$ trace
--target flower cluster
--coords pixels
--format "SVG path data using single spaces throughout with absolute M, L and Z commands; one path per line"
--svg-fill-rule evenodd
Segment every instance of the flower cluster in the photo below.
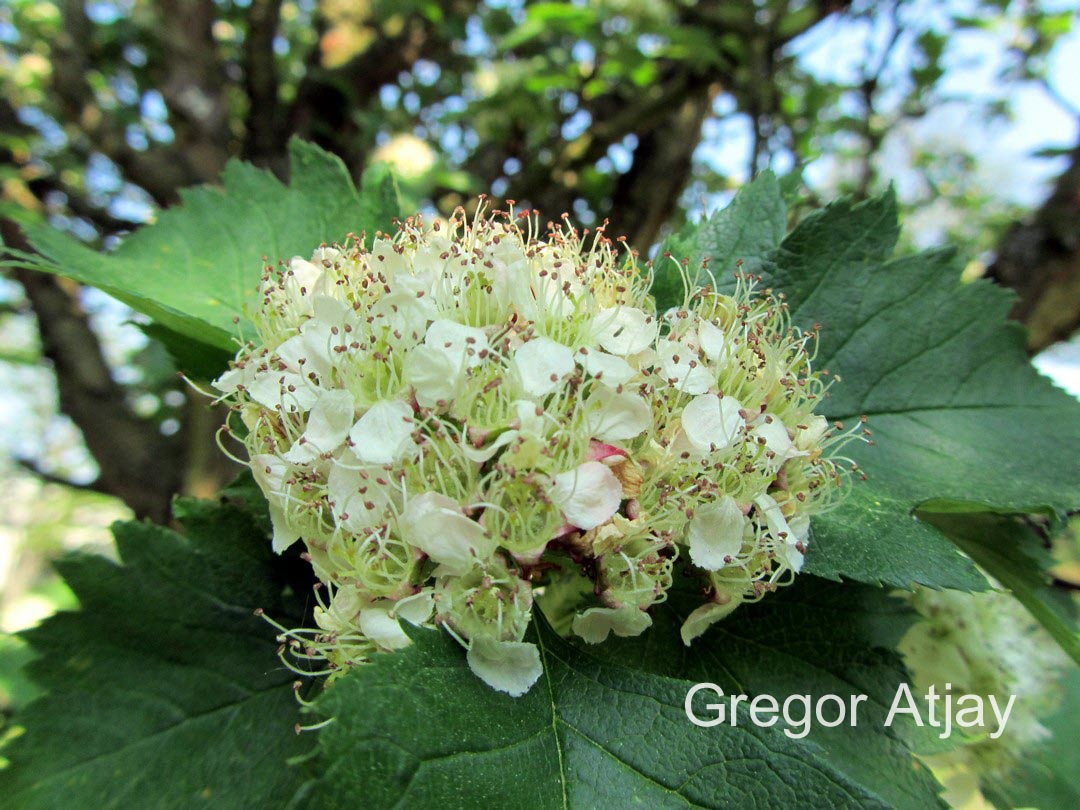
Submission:
M 535 216 L 481 210 L 471 221 L 460 211 L 448 222 L 406 221 L 394 237 L 324 247 L 265 273 L 254 322 L 258 338 L 243 345 L 231 369 L 214 383 L 238 414 L 252 472 L 269 502 L 278 552 L 300 539 L 319 579 L 315 629 L 287 632 L 294 654 L 326 661 L 330 674 L 410 642 L 400 622 L 441 626 L 467 648 L 469 665 L 487 684 L 515 695 L 525 692 L 542 672 L 538 650 L 524 640 L 536 597 L 546 590 L 581 594 L 569 627 L 587 642 L 640 633 L 652 624 L 648 609 L 664 600 L 677 570 L 699 576 L 708 599 L 681 628 L 685 644 L 736 608 L 788 582 L 804 563 L 811 515 L 827 507 L 846 480 L 839 466 L 822 453 L 831 436 L 826 419 L 812 412 L 829 385 L 810 366 L 809 335 L 790 326 L 782 300 L 755 291 L 753 278 L 739 276 L 732 294 L 688 290 L 683 306 L 658 314 L 648 293 L 650 276 L 619 243 L 563 225 L 541 233 Z
M 999 783 L 1050 734 L 1040 721 L 1057 707 L 1061 700 L 1060 680 L 1069 662 L 1064 652 L 1011 594 L 1002 592 L 968 593 L 920 588 L 904 595 L 920 616 L 898 644 L 916 686 L 924 692 L 933 684 L 941 695 L 951 686 L 952 693 L 996 697 L 1003 706 L 1015 695 L 1015 701 L 1007 733 L 992 738 L 992 719 L 984 729 L 971 729 L 960 748 L 926 758 L 946 789 L 951 806 L 974 804 L 981 784 Z

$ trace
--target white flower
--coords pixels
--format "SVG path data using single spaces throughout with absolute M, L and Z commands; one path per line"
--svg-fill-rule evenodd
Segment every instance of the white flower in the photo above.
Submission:
M 515 441 L 520 436 L 539 438 L 543 436 L 545 426 L 543 417 L 537 414 L 537 405 L 529 400 L 518 400 L 513 403 L 513 407 L 516 417 L 517 429 L 511 428 L 503 431 L 492 441 L 480 447 L 475 447 L 468 444 L 462 445 L 461 451 L 466 457 L 475 462 L 480 463 L 486 462 L 497 454 L 501 450 Z
M 299 256 L 294 256 L 289 263 L 289 269 L 284 278 L 284 292 L 289 299 L 294 300 L 299 297 L 312 298 L 317 295 L 325 294 L 326 290 L 323 282 L 326 275 L 325 271 L 321 264 L 322 256 L 314 256 L 318 264 L 306 260 Z
M 824 416 L 814 415 L 807 419 L 805 429 L 797 430 L 795 444 L 800 451 L 809 451 L 820 444 L 829 428 L 828 420 Z
M 698 344 L 707 358 L 711 361 L 716 362 L 726 359 L 729 353 L 728 343 L 724 331 L 706 319 L 701 319 L 698 326 Z
M 397 462 L 416 446 L 411 437 L 415 428 L 412 409 L 407 403 L 400 401 L 380 401 L 371 406 L 348 432 L 354 454 L 362 461 L 375 464 L 387 464 Z
M 672 340 L 662 340 L 658 351 L 663 379 L 680 392 L 695 396 L 706 393 L 715 383 L 715 378 L 708 368 L 698 357 L 696 350 L 684 343 Z
M 346 633 L 351 631 L 360 612 L 370 601 L 359 589 L 351 586 L 342 586 L 337 588 L 329 605 L 326 609 L 317 606 L 314 612 L 314 620 L 320 628 L 329 633 Z
M 331 453 L 337 449 L 349 433 L 354 418 L 354 399 L 348 391 L 342 390 L 324 391 L 311 407 L 304 433 L 283 456 L 285 460 L 297 464 L 312 462 L 324 453 Z
M 405 275 L 398 278 L 391 292 L 381 297 L 372 307 L 371 311 L 374 317 L 382 321 L 391 331 L 396 330 L 411 339 L 410 344 L 423 338 L 428 321 L 438 318 L 438 309 L 430 293 L 431 282 L 426 279 Z
M 404 597 L 394 603 L 392 612 L 395 617 L 401 619 L 418 626 L 427 622 L 431 617 L 434 607 L 434 597 L 431 589 L 424 589 L 412 595 Z
M 347 451 L 331 466 L 327 479 L 327 495 L 335 522 L 340 527 L 350 531 L 362 533 L 379 525 L 383 522 L 386 509 L 390 502 L 390 492 L 376 485 L 372 475 L 352 451 Z
M 802 540 L 790 526 L 784 516 L 780 506 L 772 496 L 763 493 L 754 500 L 760 515 L 764 517 L 770 534 L 779 544 L 777 551 L 782 557 L 787 565 L 797 572 L 801 570 L 804 559 L 803 553 L 797 549 L 797 544 Z M 804 530 L 808 531 L 809 525 L 807 520 Z
M 592 350 L 583 355 L 579 355 L 579 360 L 588 373 L 605 385 L 614 388 L 627 383 L 637 374 L 636 370 L 623 358 L 597 350 Z
M 295 351 L 289 351 L 288 360 L 299 365 L 302 359 L 304 375 L 314 372 L 323 380 L 331 376 L 331 369 L 338 364 L 349 361 L 350 346 L 361 329 L 361 324 L 356 314 L 348 304 L 328 295 L 318 295 L 313 298 L 313 315 L 300 329 L 301 340 Z M 285 359 L 284 345 L 277 350 Z
M 596 607 L 588 609 L 574 617 L 572 628 L 574 633 L 590 644 L 602 643 L 612 632 L 619 637 L 630 637 L 639 635 L 652 625 L 652 617 L 635 605 L 625 605 L 619 608 Z
M 402 649 L 410 644 L 410 640 L 406 633 L 402 630 L 398 619 L 391 615 L 392 602 L 366 608 L 360 611 L 358 623 L 360 630 L 370 639 L 375 642 L 383 649 L 394 650 Z
M 427 492 L 410 499 L 401 520 L 403 534 L 410 543 L 443 567 L 447 573 L 459 573 L 472 567 L 476 562 L 488 559 L 495 550 L 496 541 L 488 536 L 481 525 L 463 514 L 460 504 L 451 498 L 436 492 Z
M 615 355 L 626 356 L 636 354 L 650 347 L 656 337 L 658 326 L 656 319 L 641 309 L 624 306 L 618 306 L 601 311 L 594 319 L 598 342 L 603 349 Z
M 288 519 L 286 510 L 283 505 L 288 500 L 289 496 L 284 483 L 291 470 L 290 466 L 276 456 L 268 454 L 252 455 L 250 467 L 254 478 L 268 500 L 273 531 L 272 548 L 277 553 L 283 552 L 298 539 L 299 534 L 291 525 Z
M 526 343 L 514 353 L 512 365 L 525 394 L 534 397 L 543 397 L 559 388 L 563 379 L 574 371 L 575 365 L 572 351 L 565 346 L 545 337 L 536 337 Z
M 774 454 L 772 462 L 777 468 L 790 458 L 801 455 L 805 455 L 805 452 L 797 450 L 791 439 L 785 426 L 777 417 L 763 414 L 756 422 L 749 435 L 755 439 L 764 439 L 766 448 Z
M 803 548 L 807 546 L 810 524 L 810 517 L 800 513 L 787 522 L 795 540 L 784 544 L 783 551 L 784 560 L 788 567 L 797 572 L 801 571 L 805 556 L 804 552 L 800 551 L 799 544 L 801 543 Z
M 468 650 L 468 664 L 486 683 L 515 695 L 524 693 L 542 673 L 538 648 L 524 641 L 533 615 L 534 585 L 562 621 L 589 642 L 641 633 L 653 623 L 646 609 L 662 600 L 685 568 L 710 579 L 709 602 L 688 616 L 680 634 L 687 643 L 742 603 L 791 580 L 783 572 L 801 569 L 812 515 L 828 507 L 843 475 L 821 451 L 829 427 L 813 410 L 824 381 L 809 369 L 806 336 L 790 326 L 780 299 L 753 295 L 753 283 L 737 275 L 733 294 L 694 291 L 659 321 L 647 287 L 650 278 L 602 234 L 557 227 L 544 236 L 533 213 L 520 226 L 513 214 L 486 216 L 456 214 L 431 226 L 410 216 L 396 237 L 317 248 L 309 261 L 295 256 L 284 273 L 267 272 L 252 319 L 258 339 L 242 346 L 231 369 L 214 383 L 238 414 L 254 476 L 268 501 L 277 552 L 300 539 L 322 588 L 313 628 L 296 631 L 302 657 L 324 658 L 331 676 L 410 643 L 404 622 L 440 626 Z
M 308 411 L 318 399 L 319 389 L 306 375 L 307 368 L 315 368 L 317 364 L 306 364 L 307 352 L 303 336 L 297 335 L 281 344 L 266 360 L 266 369 L 261 369 L 253 362 L 249 362 L 242 382 L 252 399 L 268 408 L 289 411 Z
M 758 509 L 759 515 L 765 518 L 770 534 L 776 539 L 785 541 L 793 539 L 794 535 L 789 526 L 777 501 L 771 495 L 763 494 L 755 498 L 754 502 Z
M 748 521 L 732 496 L 725 495 L 718 501 L 708 502 L 697 507 L 688 529 L 688 542 L 691 558 L 695 565 L 708 570 L 718 570 L 726 564 L 728 558 L 732 558 L 739 554 L 743 544 L 744 530 Z
M 609 467 L 598 461 L 588 461 L 573 470 L 559 474 L 555 478 L 552 499 L 562 512 L 568 523 L 580 529 L 589 530 L 607 522 L 618 510 L 622 497 L 622 485 Z
M 505 692 L 515 697 L 525 694 L 544 672 L 538 650 L 533 643 L 494 640 L 485 638 L 475 638 L 470 643 L 467 655 L 467 661 L 472 672 L 494 689 Z
M 741 415 L 742 404 L 731 396 L 719 397 L 714 394 L 706 394 L 697 397 L 687 404 L 682 413 L 681 422 L 684 435 L 695 452 L 700 455 L 706 455 L 715 450 L 724 450 L 734 445 L 745 425 L 745 421 Z
M 482 329 L 466 326 L 450 320 L 437 320 L 428 327 L 422 347 L 417 347 L 409 353 L 405 370 L 405 379 L 415 390 L 417 402 L 424 407 L 432 407 L 441 401 L 449 401 L 454 398 L 462 382 L 466 369 L 482 362 L 480 354 L 489 348 L 487 338 Z
M 652 426 L 652 413 L 647 402 L 634 390 L 617 392 L 606 386 L 595 386 L 584 406 L 587 415 L 585 423 L 591 437 L 604 441 L 612 441 L 634 439 Z

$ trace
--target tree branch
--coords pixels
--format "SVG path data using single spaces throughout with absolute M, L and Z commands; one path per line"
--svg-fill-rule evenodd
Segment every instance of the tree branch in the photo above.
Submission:
M 612 201 L 608 233 L 612 235 L 626 235 L 631 245 L 643 251 L 656 241 L 664 224 L 670 217 L 691 174 L 693 154 L 699 141 L 703 123 L 710 112 L 717 87 L 702 86 L 694 89 L 676 109 L 663 127 L 656 127 L 641 135 L 631 168 L 619 177 Z
M 54 484 L 73 489 L 104 494 L 111 494 L 102 488 L 99 482 L 79 483 L 49 472 L 43 469 L 31 459 L 21 458 L 14 458 L 17 465 L 45 483 Z
M 93 45 L 92 24 L 87 17 L 82 0 L 64 0 L 61 6 L 63 22 L 62 32 L 51 45 L 52 86 L 64 116 L 73 122 L 95 148 L 115 163 L 129 180 L 147 191 L 160 206 L 178 201 L 178 189 L 197 181 L 181 149 L 162 145 L 146 151 L 135 150 L 127 142 L 124 127 L 97 104 L 93 90 L 86 78 L 92 67 Z
M 248 13 L 248 28 L 244 44 L 243 58 L 244 66 L 244 85 L 248 100 L 248 108 L 245 120 L 244 156 L 253 163 L 281 171 L 285 167 L 275 165 L 284 159 L 285 143 L 279 120 L 279 88 L 274 49 L 274 43 L 280 19 L 281 0 L 252 0 Z
M 399 32 L 391 36 L 379 36 L 360 54 L 341 67 L 329 69 L 322 66 L 320 50 L 316 47 L 311 53 L 293 103 L 286 116 L 288 131 L 317 144 L 341 157 L 356 177 L 363 170 L 367 152 L 371 144 L 361 141 L 356 115 L 368 108 L 378 97 L 382 85 L 394 83 L 402 72 L 410 70 L 419 59 L 429 59 L 450 71 L 461 59 L 438 26 L 426 17 L 412 15 L 405 19 Z M 455 0 L 444 5 L 443 12 L 448 17 L 466 20 L 478 4 L 474 0 Z
M 164 55 L 162 80 L 159 85 L 170 115 L 169 122 L 196 182 L 209 182 L 217 179 L 228 158 L 231 135 L 229 127 L 230 106 L 226 97 L 226 74 L 212 30 L 219 11 L 214 0 L 160 0 L 162 24 L 158 32 Z

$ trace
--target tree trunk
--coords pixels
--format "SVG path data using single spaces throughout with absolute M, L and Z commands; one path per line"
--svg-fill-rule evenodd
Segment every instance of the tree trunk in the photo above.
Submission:
M 1080 144 L 1072 152 L 1069 166 L 1058 179 L 1050 196 L 1028 221 L 1015 223 L 1002 238 L 994 264 L 989 268 L 988 277 L 1014 290 L 1019 296 L 1010 315 L 1025 324 L 1029 329 L 1028 350 L 1035 353 L 1057 341 L 1069 338 L 1080 325 Z

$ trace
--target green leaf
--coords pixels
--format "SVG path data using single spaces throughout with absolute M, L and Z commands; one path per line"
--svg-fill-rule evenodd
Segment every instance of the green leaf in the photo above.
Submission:
M 1054 514 L 1080 505 L 1080 483 L 1075 462 L 1080 444 L 1080 405 L 1041 377 L 1027 361 L 1022 327 L 1006 320 L 1012 294 L 987 282 L 960 283 L 960 267 L 950 252 L 936 251 L 886 262 L 897 235 L 895 201 L 891 194 L 859 205 L 839 203 L 807 218 L 782 244 L 769 282 L 786 293 L 794 322 L 805 327 L 823 323 L 817 364 L 843 376 L 823 406 L 829 418 L 848 421 L 867 413 L 875 445 L 851 444 L 846 451 L 865 471 L 870 480 L 854 487 L 853 497 L 817 522 L 816 549 L 808 558 L 808 568 L 815 573 L 906 586 L 914 582 L 940 587 L 985 588 L 981 577 L 936 530 L 912 517 L 916 506 L 934 510 L 933 502 L 957 501 L 969 510 Z
M 229 362 L 234 358 L 234 353 L 216 346 L 194 341 L 158 323 L 138 324 L 140 330 L 150 338 L 158 341 L 165 350 L 176 371 L 181 372 L 191 380 L 208 381 L 215 379 L 228 368 Z
M 808 577 L 785 592 L 739 612 L 688 649 L 678 641 L 679 607 L 659 613 L 656 626 L 641 639 L 593 648 L 577 648 L 555 635 L 541 619 L 534 639 L 540 646 L 545 670 L 541 680 L 521 699 L 492 691 L 469 672 L 462 649 L 444 634 L 417 630 L 414 645 L 399 654 L 380 656 L 334 683 L 319 700 L 319 708 L 336 719 L 319 734 L 321 775 L 313 794 L 319 806 L 350 807 L 358 794 L 371 806 L 471 807 L 687 807 L 939 807 L 936 782 L 912 758 L 905 742 L 881 722 L 903 673 L 896 654 L 875 645 L 895 642 L 909 621 L 904 609 L 875 589 L 853 585 L 842 587 Z M 790 739 L 779 726 L 763 729 L 750 724 L 743 704 L 738 725 L 700 728 L 691 724 L 683 711 L 687 692 L 695 681 L 715 682 L 730 693 L 785 695 L 869 693 L 855 728 L 815 729 L 804 739 Z M 699 693 L 698 713 L 705 715 L 711 693 Z
M 716 287 L 726 286 L 737 266 L 744 272 L 761 273 L 766 269 L 771 254 L 780 243 L 786 230 L 786 209 L 778 180 L 771 171 L 766 171 L 738 191 L 731 204 L 696 226 L 685 228 L 661 247 L 661 254 L 669 251 L 678 262 L 687 259 L 692 281 L 695 286 L 710 284 Z M 653 289 L 658 308 L 662 310 L 682 303 L 683 283 L 669 259 L 661 259 Z M 702 263 L 707 260 L 707 269 L 702 269 Z
M 404 216 L 405 212 L 397 179 L 389 163 L 377 163 L 366 169 L 361 179 L 360 207 L 359 222 L 369 230 L 369 236 L 373 236 L 376 231 L 388 232 L 392 230 L 391 226 L 394 220 Z
M 526 12 L 525 20 L 501 39 L 499 46 L 500 51 L 504 52 L 519 48 L 544 34 L 556 32 L 583 35 L 597 19 L 596 11 L 586 7 L 554 2 L 541 2 L 529 6 Z
M 402 213 L 396 202 L 396 183 L 384 166 L 371 170 L 369 184 L 362 193 L 356 190 L 342 161 L 308 142 L 293 139 L 289 148 L 291 185 L 285 186 L 269 173 L 238 161 L 231 161 L 224 171 L 223 188 L 201 187 L 182 191 L 183 205 L 161 212 L 156 223 L 139 229 L 111 253 L 99 253 L 45 224 L 28 229 L 29 238 L 43 258 L 37 269 L 61 274 L 105 291 L 153 319 L 158 325 L 195 341 L 231 351 L 236 337 L 249 334 L 244 306 L 254 299 L 263 268 L 262 256 L 270 262 L 310 253 L 323 241 L 341 241 L 349 232 L 389 230 L 392 217 Z
M 0 632 L 0 731 L 6 724 L 4 715 L 19 710 L 40 694 L 40 689 L 33 684 L 24 671 L 26 666 L 35 657 L 27 644 L 15 636 Z
M 6 805 L 25 809 L 73 806 L 102 808 L 215 806 L 243 807 L 280 805 L 301 786 L 304 774 L 285 760 L 307 753 L 313 741 L 292 732 L 298 714 L 292 688 L 293 675 L 277 661 L 273 628 L 251 614 L 256 605 L 282 615 L 281 590 L 265 535 L 245 510 L 203 502 L 179 501 L 176 512 L 187 528 L 186 536 L 146 523 L 117 523 L 114 531 L 123 566 L 95 556 L 75 556 L 57 566 L 82 603 L 81 611 L 60 613 L 24 635 L 39 657 L 28 666 L 29 673 L 46 694 L 17 714 L 14 722 L 25 730 L 1 751 L 11 764 L 0 772 L 0 792 Z
M 1054 565 L 1054 559 L 1043 543 L 1042 538 L 1028 525 L 1013 517 L 983 513 L 969 514 L 928 514 L 926 519 L 946 534 L 988 573 L 1019 600 L 1073 660 L 1080 664 L 1080 633 L 1077 626 L 1077 607 L 1069 592 L 1053 586 L 1048 570 Z
M 921 747 L 925 733 L 904 719 L 885 729 L 884 722 L 899 684 L 907 679 L 904 667 L 894 648 L 916 617 L 909 607 L 880 588 L 852 583 L 840 584 L 804 574 L 792 585 L 753 605 L 745 605 L 688 648 L 681 643 L 678 630 L 686 616 L 701 603 L 700 593 L 678 592 L 655 613 L 654 626 L 645 635 L 630 639 L 612 639 L 592 650 L 613 662 L 632 661 L 650 671 L 672 677 L 718 683 L 727 693 L 768 694 L 780 699 L 791 694 L 867 695 L 867 702 L 860 705 L 858 729 L 816 727 L 808 739 L 828 750 L 833 763 L 853 779 L 895 807 L 931 805 L 937 787 L 927 773 L 906 760 L 916 742 Z

